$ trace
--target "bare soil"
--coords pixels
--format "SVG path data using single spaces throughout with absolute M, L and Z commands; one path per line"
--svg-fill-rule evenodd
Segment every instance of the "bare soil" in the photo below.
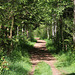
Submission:
M 35 38 L 37 39 L 37 42 L 34 46 L 34 50 L 30 51 L 31 55 L 31 60 L 32 66 L 32 70 L 29 75 L 33 75 L 34 73 L 35 67 L 39 62 L 43 61 L 50 65 L 53 73 L 53 75 L 61 75 L 59 71 L 55 68 L 54 64 L 56 61 L 56 60 L 50 53 L 46 48 L 46 41 L 42 40 L 39 39 L 39 38 Z

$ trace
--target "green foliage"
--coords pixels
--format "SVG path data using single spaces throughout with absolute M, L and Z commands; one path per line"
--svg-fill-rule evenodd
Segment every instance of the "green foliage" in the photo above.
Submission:
M 9 74 L 15 75 L 19 75 L 23 74 L 24 75 L 28 75 L 28 74 L 31 69 L 30 56 L 28 52 L 28 51 L 33 49 L 33 44 L 32 43 L 27 41 L 27 40 L 24 39 L 26 38 L 20 37 L 15 39 L 13 41 L 14 43 L 13 42 L 14 45 L 12 46 L 16 45 L 14 48 L 7 57 L 5 55 L 5 60 L 8 62 L 9 66 L 8 65 L 9 70 L 3 70 L 1 73 L 1 75 L 11 75 Z M 15 40 L 15 43 L 14 41 Z M 16 42 L 16 40 L 17 40 L 17 41 Z
M 9 70 L 8 66 L 9 66 L 8 62 L 5 60 L 4 56 L 3 56 L 0 61 L 0 75 L 1 75 L 2 72 L 7 71 Z
M 19 62 L 15 62 L 15 63 L 9 61 L 10 65 L 9 66 L 9 70 L 7 71 L 2 72 L 2 74 L 0 75 L 19 75 L 23 74 L 24 75 L 28 75 L 28 73 L 31 69 L 31 64 L 28 63 L 20 60 Z
M 47 26 L 43 25 L 38 27 L 36 28 L 38 29 L 34 30 L 34 36 L 40 37 L 40 39 L 47 39 L 47 36 L 46 27 Z
M 57 56 L 56 54 L 56 57 L 58 60 L 57 64 L 56 62 L 56 66 L 59 70 L 60 68 L 60 72 L 62 70 L 66 72 L 67 73 L 75 73 L 75 67 L 74 69 L 75 63 L 75 53 L 73 53 L 73 52 L 69 50 L 69 51 L 65 53 L 64 52 L 60 52 Z
M 4 53 L 3 54 L 3 49 L 1 47 L 0 52 L 0 59 L 3 57 Z
M 49 51 L 53 53 L 56 52 L 56 47 L 55 49 L 54 44 L 52 40 L 52 39 L 48 40 L 47 39 L 46 47 Z
M 73 6 L 74 8 L 73 1 L 71 0 L 29 0 L 14 0 L 16 1 L 10 0 L 1 0 L 0 3 L 0 59 L 2 56 L 6 56 L 6 54 L 7 54 L 11 62 L 17 61 L 18 62 L 20 60 L 25 61 L 25 60 L 29 61 L 29 57 L 28 52 L 31 48 L 31 51 L 34 44 L 35 43 L 28 42 L 28 40 L 37 42 L 36 41 L 36 40 L 32 37 L 37 36 L 41 38 L 42 39 L 53 38 L 53 43 L 52 40 L 47 41 L 47 48 L 50 52 L 54 52 L 59 53 L 61 51 L 68 52 L 70 50 L 74 52 L 73 39 L 72 41 L 73 33 Z M 64 58 L 64 60 L 68 60 L 64 63 L 64 65 L 68 64 L 69 60 L 72 59 L 72 58 L 69 59 L 69 54 L 68 57 L 65 57 L 66 54 L 65 54 L 61 56 L 66 58 Z M 52 27 L 54 31 L 54 37 L 52 34 Z M 55 31 L 55 26 L 57 26 L 56 30 L 56 34 Z M 35 28 L 36 30 L 33 33 L 33 31 Z M 6 72 L 7 74 L 7 71 L 3 72 L 5 73 Z M 13 73 L 14 75 L 17 73 Z M 49 29 L 49 30 L 47 29 L 48 27 Z M 49 34 L 49 38 L 48 36 Z M 71 60 L 70 62 L 72 62 Z M 34 33 L 34 36 L 33 35 Z
M 69 51 L 65 53 L 61 52 L 63 53 L 59 53 L 58 59 L 60 64 L 62 64 L 57 67 L 62 66 L 68 66 L 72 65 L 75 61 L 75 54 L 73 52 Z
M 49 65 L 44 62 L 40 62 L 40 64 L 39 62 L 35 69 L 34 74 L 35 75 L 52 75 L 52 71 Z

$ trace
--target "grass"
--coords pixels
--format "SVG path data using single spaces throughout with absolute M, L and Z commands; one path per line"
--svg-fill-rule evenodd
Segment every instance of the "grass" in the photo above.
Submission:
M 29 55 L 27 51 L 23 51 L 24 53 L 21 52 L 21 51 L 17 51 L 15 50 L 10 54 L 12 55 L 10 55 L 6 58 L 5 59 L 8 63 L 9 64 L 8 68 L 10 69 L 8 70 L 3 70 L 2 74 L 0 75 L 28 75 L 28 73 L 31 69 L 31 65 Z
M 62 75 L 64 75 L 67 74 L 65 75 L 70 74 L 75 74 L 75 55 L 71 52 L 64 53 L 64 51 L 62 54 L 60 53 L 57 55 L 54 56 L 58 59 L 58 63 L 57 61 L 56 66 L 63 74 L 64 72 L 66 73 Z
M 2 63 L 4 63 L 4 65 L 2 65 L 3 66 L 5 65 L 7 68 L 2 68 L 2 72 L 1 72 L 1 75 L 28 75 L 28 73 L 31 71 L 31 66 L 32 64 L 30 63 L 30 54 L 28 53 L 29 50 L 32 50 L 35 43 L 34 41 L 32 42 L 31 41 L 27 41 L 23 39 L 19 39 L 18 41 L 14 43 L 14 49 L 11 51 L 9 55 L 4 56 L 4 60 L 2 60 L 3 62 Z M 6 63 L 4 63 L 4 62 L 7 62 L 8 63 L 8 65 L 5 65 Z M 8 70 L 6 70 L 8 68 Z
M 59 61 L 54 65 L 62 72 L 63 75 L 75 75 L 75 52 L 70 50 L 66 51 L 68 52 L 62 51 L 61 50 L 58 54 L 56 53 L 57 51 L 55 48 L 53 43 L 52 40 L 48 40 L 46 46 L 50 53 L 52 53 L 54 57 L 57 57 L 55 58 Z
M 40 64 L 39 62 L 35 69 L 34 74 L 35 75 L 52 75 L 52 71 L 50 66 L 44 62 L 40 62 Z
M 64 75 L 70 74 L 74 74 L 75 75 L 75 64 L 74 66 L 62 67 L 61 66 L 60 70 L 62 73 L 65 72 L 63 75 L 66 74 Z M 62 71 L 63 69 L 63 72 Z
M 2 74 L 0 75 L 28 75 L 28 73 L 31 69 L 31 64 L 24 61 L 16 62 L 18 61 L 14 62 L 14 63 L 9 61 L 10 66 L 9 64 L 9 70 L 6 71 L 6 70 L 2 72 Z

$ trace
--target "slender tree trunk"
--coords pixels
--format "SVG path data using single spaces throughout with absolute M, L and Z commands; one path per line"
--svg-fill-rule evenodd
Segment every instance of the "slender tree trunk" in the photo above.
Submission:
M 26 36 L 26 26 L 24 26 L 24 36 Z
M 57 28 L 57 24 L 55 20 L 54 29 L 54 37 L 56 37 Z
M 13 30 L 14 22 L 14 14 L 12 17 L 12 22 L 10 30 L 10 34 L 9 38 L 12 39 L 13 34 Z M 11 41 L 10 45 L 11 49 L 10 50 L 14 49 L 13 48 L 13 42 Z M 8 55 L 10 52 L 11 51 L 8 51 Z
M 64 38 L 63 29 L 63 25 L 62 27 L 62 50 L 64 50 Z
M 1 24 L 0 27 L 0 31 L 1 29 L 0 34 L 0 38 L 4 38 L 3 37 L 2 26 Z M 0 46 L 2 46 L 2 39 L 0 41 Z
M 73 36 L 74 48 L 75 50 L 75 0 L 74 1 L 74 19 L 73 30 Z
M 19 27 L 17 25 L 17 36 L 19 36 Z
M 47 26 L 47 38 L 50 39 L 50 35 L 49 26 Z
M 52 37 L 54 37 L 54 24 L 53 26 L 54 23 L 52 21 Z
M 23 27 L 22 26 L 22 36 L 24 31 Z
M 12 23 L 10 31 L 10 38 L 12 38 L 13 34 L 12 35 L 13 31 L 14 21 L 14 16 L 12 16 Z
M 27 31 L 27 38 L 29 38 L 29 31 L 27 29 L 26 33 Z

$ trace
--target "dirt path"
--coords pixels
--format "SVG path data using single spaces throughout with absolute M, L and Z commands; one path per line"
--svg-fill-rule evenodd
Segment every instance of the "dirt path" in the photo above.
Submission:
M 29 75 L 33 75 L 35 68 L 36 65 L 41 61 L 43 61 L 50 65 L 53 73 L 53 75 L 61 75 L 59 71 L 55 68 L 54 64 L 56 61 L 54 57 L 46 50 L 46 45 L 45 47 L 46 43 L 44 40 L 39 40 L 39 38 L 37 38 L 37 42 L 34 47 L 36 48 L 30 52 L 31 54 L 31 60 L 32 66 L 32 70 Z

